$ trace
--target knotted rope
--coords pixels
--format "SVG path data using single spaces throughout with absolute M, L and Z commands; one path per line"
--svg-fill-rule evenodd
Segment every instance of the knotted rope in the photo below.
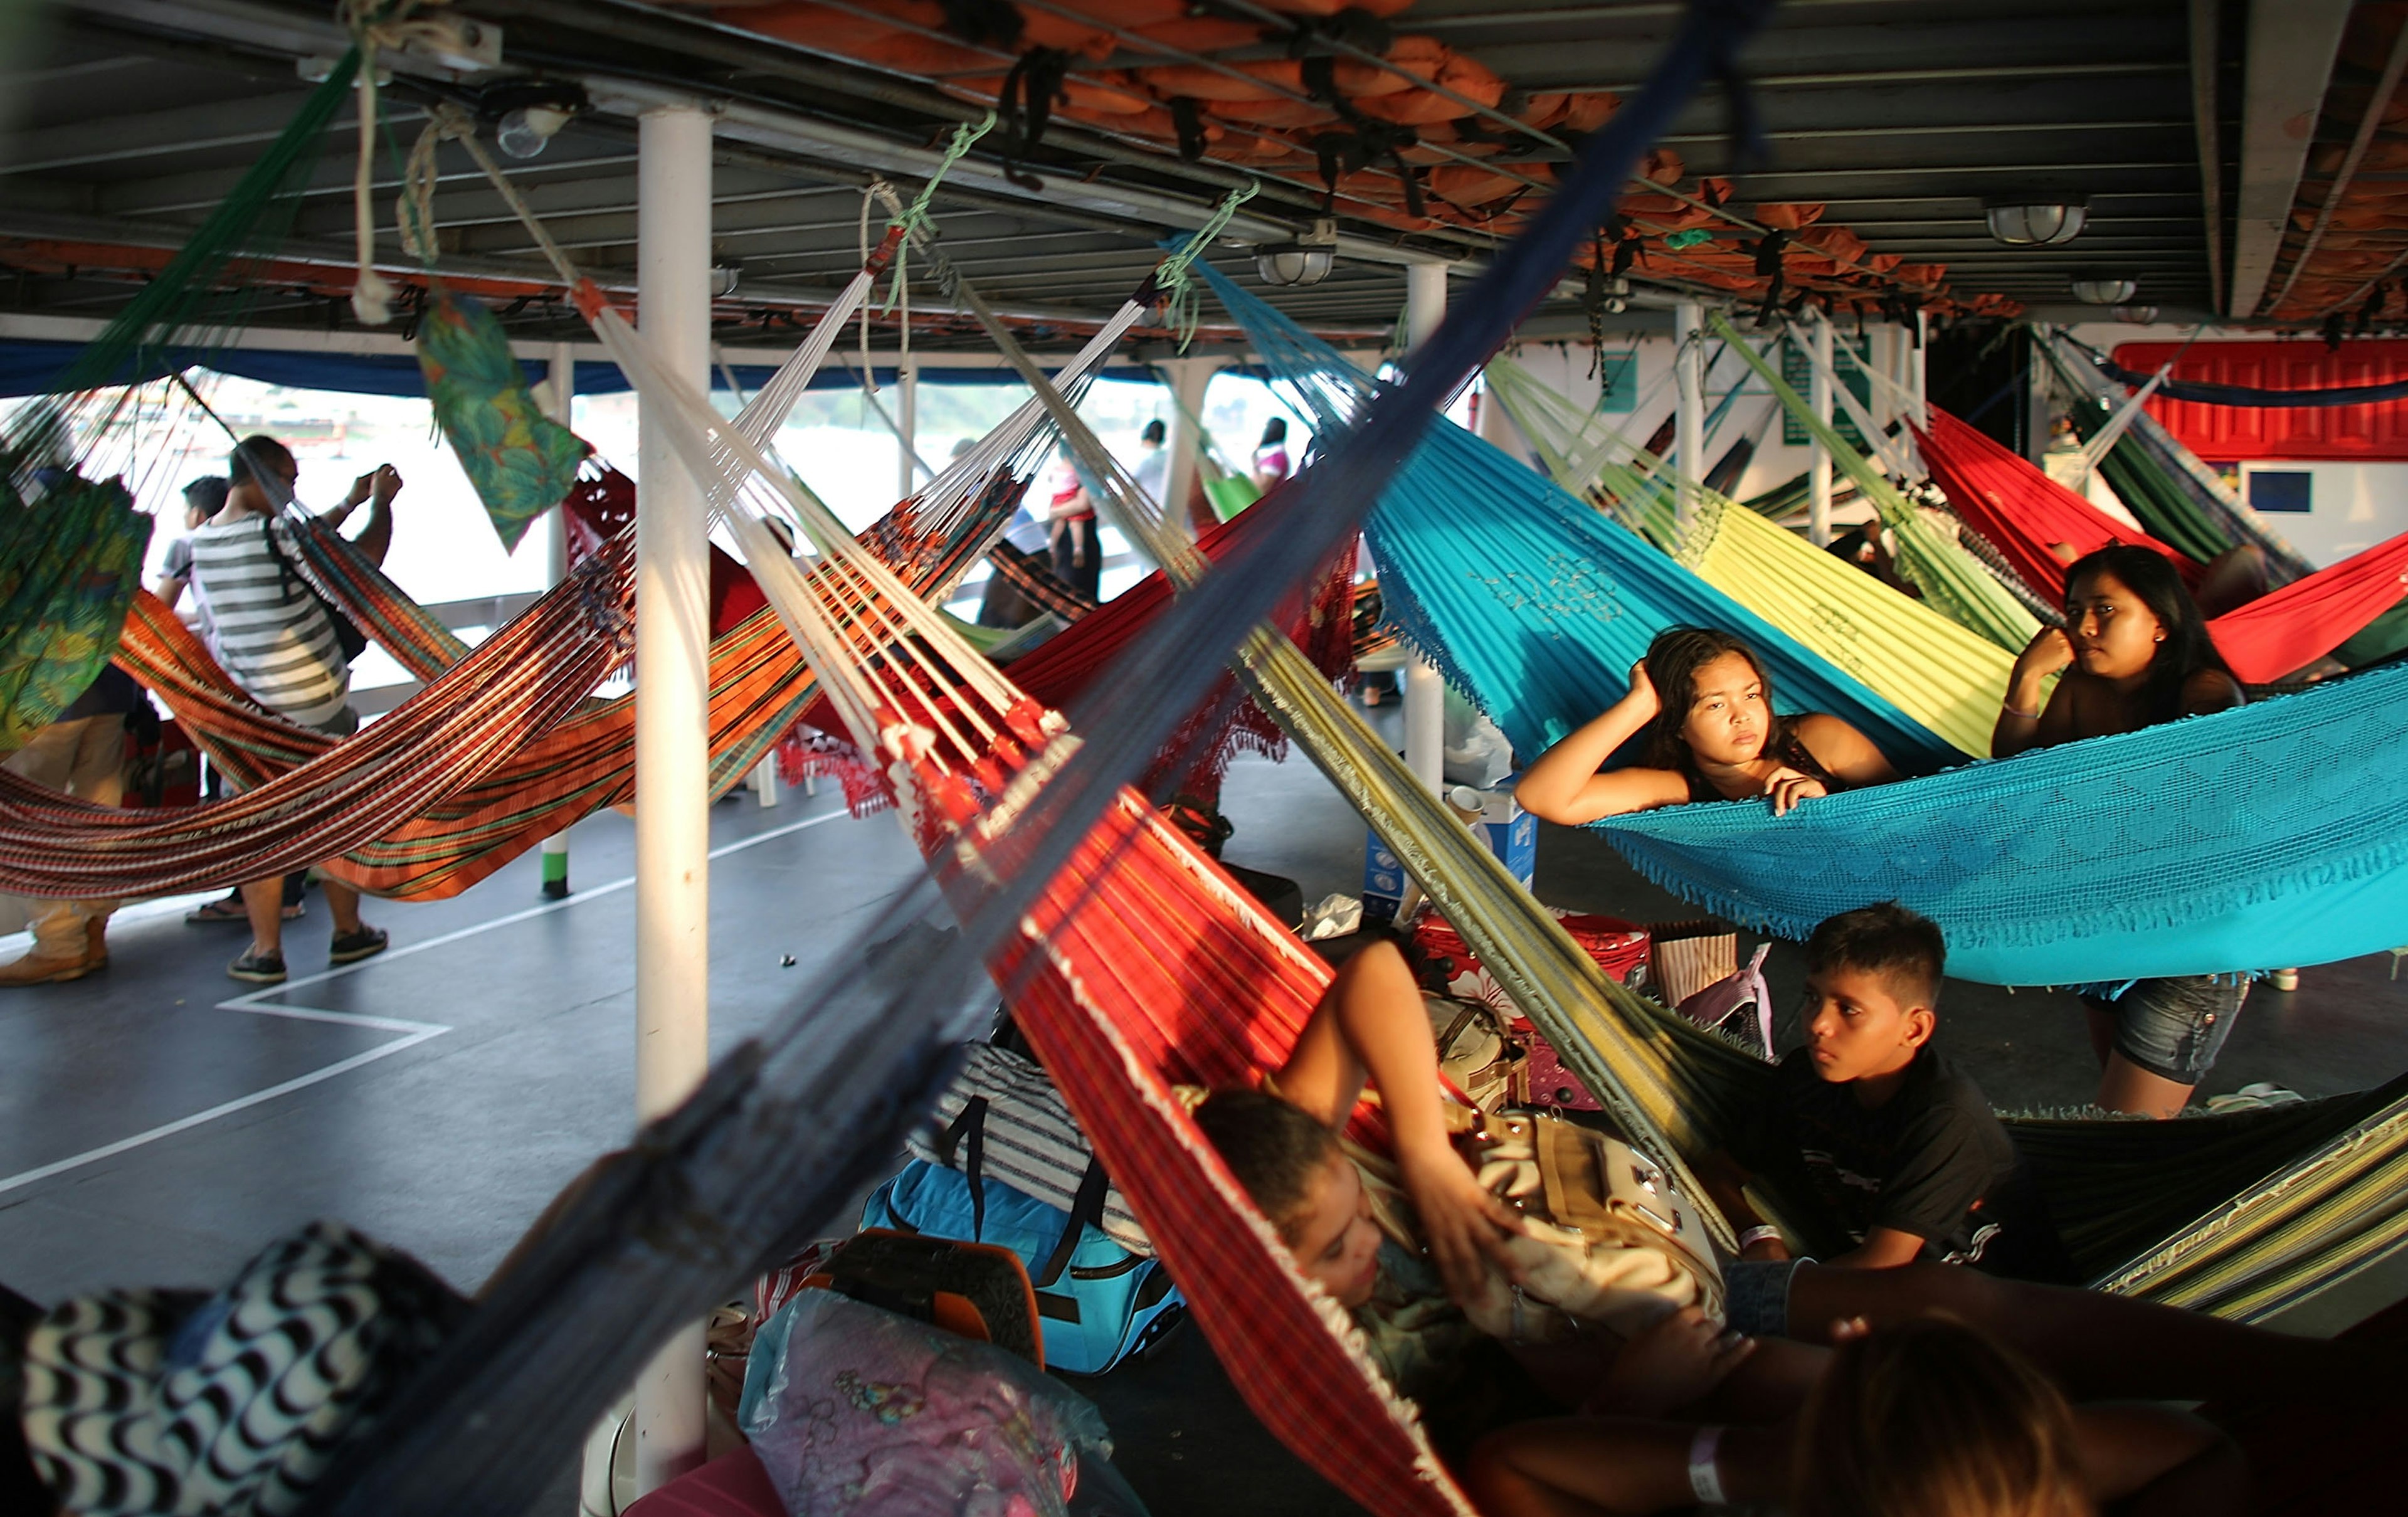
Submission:
M 373 203 L 373 164 L 378 124 L 377 58 L 382 50 L 399 50 L 413 42 L 441 43 L 451 38 L 451 29 L 417 14 L 423 8 L 447 4 L 449 0 L 338 0 L 337 20 L 349 32 L 362 58 L 358 77 L 360 122 L 353 190 L 357 276 L 351 304 L 356 318 L 365 325 L 380 326 L 389 322 L 395 288 L 374 269 L 376 222 Z
M 1229 193 L 1204 223 L 1157 269 L 1154 281 L 1163 296 L 1165 326 L 1179 334 L 1178 351 L 1185 353 L 1201 321 L 1200 295 L 1191 273 L 1191 265 L 1226 230 L 1239 207 L 1257 193 L 1259 181 L 1251 180 Z

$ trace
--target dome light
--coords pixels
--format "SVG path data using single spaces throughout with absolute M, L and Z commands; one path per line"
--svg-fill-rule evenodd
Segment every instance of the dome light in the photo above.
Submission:
M 511 110 L 502 117 L 496 129 L 496 143 L 506 154 L 521 160 L 538 158 L 569 119 L 570 111 L 552 106 L 530 106 Z
M 2004 245 L 2020 247 L 2047 247 L 2063 245 L 2077 236 L 2086 224 L 2086 205 L 2081 200 L 2055 201 L 1985 202 L 1985 218 L 1992 237 Z
M 2133 279 L 2109 277 L 2092 276 L 2074 279 L 2071 283 L 2071 293 L 2078 301 L 2094 306 L 2116 306 L 2130 302 L 2137 291 L 2137 282 Z
M 1288 242 L 1259 246 L 1254 252 L 1257 274 L 1266 283 L 1276 286 L 1307 286 L 1319 283 L 1328 276 L 1334 265 L 1336 236 L 1333 220 L 1316 220 L 1310 234 Z

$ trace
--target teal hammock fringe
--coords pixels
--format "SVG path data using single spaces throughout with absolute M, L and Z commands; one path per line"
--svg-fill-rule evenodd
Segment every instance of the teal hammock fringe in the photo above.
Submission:
M 1749 926 L 1800 939 L 1829 914 L 1894 897 L 1935 919 L 1947 934 L 1951 975 L 1992 983 L 2060 985 L 2329 962 L 2390 947 L 2408 935 L 2408 761 L 2398 713 L 2408 695 L 2408 667 L 2377 671 L 2254 706 L 1808 802 L 1778 820 L 1761 800 L 1677 807 L 1596 823 L 1646 877 L 1684 897 Z M 1846 717 L 1907 769 L 1939 767 L 1951 751 L 1875 696 L 1604 516 L 1459 428 L 1440 425 L 1383 495 L 1367 530 L 1390 609 L 1405 635 L 1530 758 L 1595 714 L 1624 689 L 1625 672 L 1657 628 L 1675 622 L 1723 627 L 1759 649 L 1784 700 Z M 1325 436 L 1342 432 L 1372 384 L 1334 351 L 1208 268 L 1202 269 L 1275 375 L 1305 402 Z
M 1782 707 L 1832 712 L 1858 726 L 1904 772 L 1930 772 L 1963 756 L 1885 698 L 1835 667 L 1595 508 L 1461 427 L 1440 423 L 1383 494 L 1366 528 L 1389 617 L 1401 637 L 1502 728 L 1518 754 L 1532 758 L 1605 708 L 1627 690 L 1628 670 L 1660 630 L 1678 624 L 1719 626 L 1745 638 L 1764 660 Z M 1201 262 L 1195 266 L 1247 333 L 1269 370 L 1304 407 L 1323 437 L 1343 433 L 1376 384 L 1336 351 Z

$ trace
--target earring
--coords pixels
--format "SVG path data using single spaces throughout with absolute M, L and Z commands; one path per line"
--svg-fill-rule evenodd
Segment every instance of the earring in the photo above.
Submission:
M 2161 643 L 2166 639 L 2166 633 L 2160 628 L 2155 635 L 2154 641 Z

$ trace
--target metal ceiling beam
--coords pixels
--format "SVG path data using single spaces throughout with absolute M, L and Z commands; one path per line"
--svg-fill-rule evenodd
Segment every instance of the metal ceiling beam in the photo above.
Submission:
M 2231 268 L 2231 292 L 2225 314 L 2243 319 L 2257 315 L 2279 254 L 2353 0 L 2250 0 Z
M 289 127 L 307 93 L 296 92 L 208 103 L 133 115 L 107 113 L 112 102 L 95 101 L 96 118 L 20 133 L 0 174 L 27 175 L 208 149 L 239 148 L 274 140 Z M 328 124 L 328 132 L 348 136 L 356 130 L 356 118 L 341 115 Z M 396 108 L 393 124 L 414 123 L 423 112 L 406 107 Z

